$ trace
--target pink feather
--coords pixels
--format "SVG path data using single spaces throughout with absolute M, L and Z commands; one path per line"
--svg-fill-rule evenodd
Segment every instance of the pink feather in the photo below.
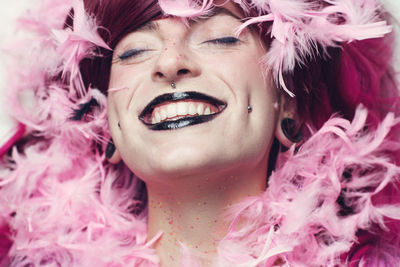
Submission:
M 84 10 L 83 2 L 78 0 L 73 0 L 74 18 L 74 22 L 73 29 L 68 28 L 61 30 L 54 30 L 53 33 L 55 41 L 59 44 L 58 51 L 64 62 L 62 74 L 64 78 L 68 74 L 70 77 L 71 88 L 76 87 L 77 93 L 80 95 L 84 95 L 84 90 L 79 71 L 79 62 L 90 54 L 91 50 L 96 46 L 110 49 L 108 46 L 97 33 L 97 27 L 92 18 L 88 17 Z M 75 78 L 78 81 L 74 82 Z
M 161 8 L 166 14 L 186 18 L 192 18 L 200 16 L 210 11 L 213 5 L 213 0 L 206 0 L 202 1 L 202 5 L 200 6 L 190 0 L 183 0 L 179 1 L 169 0 L 159 0 L 159 4 Z
M 108 48 L 98 35 L 94 20 L 85 14 L 81 1 L 43 0 L 38 9 L 19 21 L 22 28 L 35 33 L 14 44 L 11 55 L 25 66 L 22 70 L 18 65 L 10 65 L 9 98 L 11 114 L 26 127 L 26 133 L 32 138 L 21 152 L 14 147 L 10 156 L 5 158 L 0 168 L 0 255 L 6 253 L 11 266 L 41 265 L 80 266 L 158 266 L 160 260 L 151 245 L 161 234 L 147 242 L 146 212 L 135 216 L 129 210 L 139 203 L 134 198 L 138 190 L 135 176 L 123 165 L 114 167 L 105 163 L 104 149 L 110 135 L 108 127 L 106 97 L 95 88 L 84 88 L 79 71 L 79 61 L 86 57 L 96 56 L 93 49 L 97 46 Z M 367 111 L 361 107 L 352 122 L 336 117 L 332 118 L 295 152 L 293 148 L 279 158 L 279 165 L 270 178 L 265 194 L 239 202 L 230 213 L 233 222 L 226 237 L 219 244 L 217 265 L 269 266 L 279 258 L 289 266 L 328 266 L 342 263 L 340 254 L 347 253 L 359 239 L 356 233 L 360 230 L 379 231 L 378 242 L 359 246 L 361 263 L 369 264 L 378 262 L 378 255 L 386 255 L 384 261 L 399 265 L 399 260 L 387 256 L 379 246 L 391 237 L 399 223 L 400 207 L 386 200 L 386 192 L 391 189 L 390 196 L 396 196 L 400 171 L 390 153 L 400 150 L 399 142 L 389 138 L 399 123 L 399 119 L 390 114 L 379 126 L 366 129 Z M 313 56 L 315 45 L 336 45 L 337 41 L 350 42 L 355 39 L 378 37 L 392 30 L 375 13 L 377 5 L 374 0 L 361 1 L 364 6 L 353 0 L 327 1 L 325 8 L 311 5 L 306 1 L 255 0 L 250 3 L 240 1 L 241 6 L 255 5 L 262 16 L 249 19 L 242 27 L 266 21 L 273 22 L 271 33 L 274 40 L 263 61 L 274 77 L 285 88 L 283 74 L 290 71 L 307 56 Z M 201 5 L 196 5 L 191 1 L 160 0 L 161 6 L 166 14 L 191 18 L 205 14 L 213 7 L 213 1 L 203 1 Z M 73 112 L 93 98 L 99 104 L 91 110 L 82 121 L 70 120 Z M 197 259 L 187 250 L 183 249 L 183 265 L 195 265 Z M 65 18 L 72 7 L 74 8 L 74 27 L 64 29 Z M 339 11 L 346 19 L 345 24 L 336 24 L 333 20 Z M 19 99 L 27 92 L 31 101 L 23 104 Z M 398 254 L 398 247 L 383 246 L 388 251 Z M 61 72 L 68 81 L 53 80 Z M 236 224 L 241 218 L 248 222 L 243 228 Z M 111 93 L 125 88 L 110 88 Z
M 400 175 L 400 168 L 388 159 L 383 152 L 386 150 L 384 136 L 388 135 L 391 128 L 400 122 L 390 114 L 375 131 L 365 132 L 366 109 L 359 108 L 352 124 L 345 120 L 336 118 L 330 120 L 304 144 L 296 154 L 289 155 L 285 164 L 270 176 L 269 186 L 264 195 L 257 199 L 251 198 L 247 204 L 234 207 L 237 219 L 246 220 L 245 226 L 239 229 L 232 227 L 226 237 L 220 244 L 219 251 L 227 262 L 252 266 L 274 260 L 277 255 L 289 265 L 300 266 L 314 264 L 320 266 L 338 265 L 337 256 L 349 250 L 356 237 L 357 229 L 367 229 L 375 223 L 385 229 L 384 216 L 399 220 L 400 207 L 395 205 L 375 206 L 372 202 L 372 197 L 380 192 L 391 183 L 397 182 Z M 340 215 L 337 200 L 341 194 L 346 204 L 353 207 L 353 213 L 346 216 Z M 343 174 L 349 169 L 352 173 L 351 180 L 344 179 Z M 375 188 L 371 191 L 361 190 L 370 187 Z M 363 173 L 372 167 L 374 171 Z M 317 167 L 314 162 L 321 162 Z M 268 244 L 275 244 L 268 248 Z

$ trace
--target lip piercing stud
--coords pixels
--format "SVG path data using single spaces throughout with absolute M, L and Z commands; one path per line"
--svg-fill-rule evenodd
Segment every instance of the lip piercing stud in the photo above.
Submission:
M 171 84 L 171 87 L 174 89 L 176 89 L 176 85 L 173 81 Z
M 248 113 L 252 112 L 252 107 L 250 105 L 246 108 L 248 109 Z

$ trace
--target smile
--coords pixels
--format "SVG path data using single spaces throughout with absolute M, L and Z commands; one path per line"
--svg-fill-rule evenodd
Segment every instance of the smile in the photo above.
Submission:
M 197 92 L 174 92 L 176 93 L 164 94 L 159 96 L 152 100 L 144 109 L 139 116 L 139 118 L 150 130 L 166 130 L 177 129 L 210 121 L 222 112 L 226 108 L 227 104 L 224 102 L 213 97 Z

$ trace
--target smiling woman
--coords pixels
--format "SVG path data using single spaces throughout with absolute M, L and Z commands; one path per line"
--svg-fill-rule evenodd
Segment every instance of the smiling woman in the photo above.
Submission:
M 10 96 L 14 116 L 26 129 L 25 135 L 3 156 L 0 175 L 0 266 L 10 266 L 359 266 L 397 266 L 400 261 L 398 180 L 400 176 L 399 95 L 391 70 L 392 29 L 384 19 L 390 17 L 375 1 L 315 1 L 271 0 L 259 1 L 83 0 L 46 1 L 20 21 L 21 28 L 35 32 L 13 50 L 17 60 L 26 57 L 27 45 L 31 44 L 28 63 L 11 65 Z M 17 99 L 26 91 L 33 92 L 32 108 L 27 107 Z

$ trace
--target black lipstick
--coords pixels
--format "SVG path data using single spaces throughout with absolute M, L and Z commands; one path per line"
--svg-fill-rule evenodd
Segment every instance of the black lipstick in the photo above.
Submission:
M 209 121 L 213 119 L 225 109 L 227 105 L 226 103 L 213 97 L 201 93 L 195 92 L 175 92 L 161 95 L 152 100 L 144 109 L 139 116 L 139 118 L 149 129 L 154 130 L 166 130 L 177 129 L 189 126 L 198 124 Z M 169 121 L 165 121 L 153 124 L 149 122 L 149 120 L 155 108 L 159 105 L 170 102 L 175 102 L 185 100 L 189 100 L 187 99 L 206 102 L 216 107 L 219 110 L 216 113 L 207 115 L 197 115 L 189 116 Z

